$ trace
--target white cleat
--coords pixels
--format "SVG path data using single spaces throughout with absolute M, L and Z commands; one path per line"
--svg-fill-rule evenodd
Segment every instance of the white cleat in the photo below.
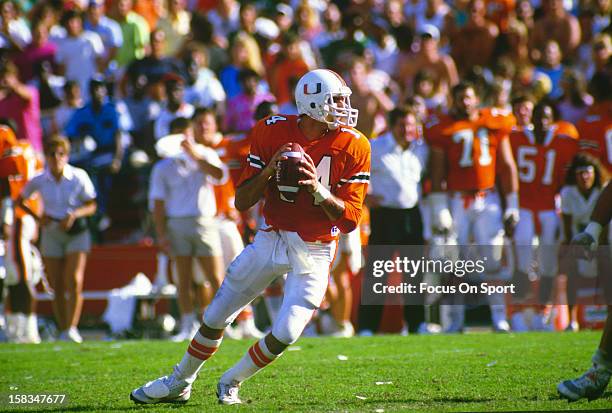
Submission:
M 219 404 L 228 405 L 241 404 L 242 402 L 238 396 L 239 389 L 241 384 L 233 380 L 230 384 L 219 382 L 217 386 L 217 395 Z
M 173 403 L 185 403 L 190 399 L 192 385 L 184 380 L 177 380 L 174 373 L 169 376 L 164 376 L 153 381 L 146 383 L 145 385 L 134 390 L 130 394 L 130 399 L 137 404 Z
M 493 329 L 495 332 L 502 333 L 509 333 L 510 331 L 510 324 L 505 320 L 500 320 L 494 324 Z
M 558 384 L 557 389 L 560 395 L 570 401 L 576 401 L 582 398 L 586 398 L 590 401 L 598 398 L 602 396 L 610 380 L 612 372 L 598 367 L 594 364 L 587 372 L 577 379 L 571 380 L 566 380 Z

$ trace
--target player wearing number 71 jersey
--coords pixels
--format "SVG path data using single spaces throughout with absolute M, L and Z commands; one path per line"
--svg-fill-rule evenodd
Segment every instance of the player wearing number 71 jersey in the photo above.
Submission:
M 547 302 L 551 289 L 553 280 L 557 273 L 557 257 L 558 235 L 560 231 L 560 222 L 555 199 L 565 179 L 567 169 L 578 149 L 578 134 L 574 126 L 565 122 L 554 123 L 554 113 L 551 104 L 544 101 L 535 106 L 532 125 L 513 132 L 510 136 L 511 146 L 517 163 L 519 179 L 520 207 L 520 218 L 514 236 L 517 246 L 517 270 L 526 275 L 533 266 L 533 252 L 532 243 L 535 235 L 539 237 L 539 263 L 537 267 L 540 275 L 540 302 Z M 522 275 L 521 279 L 528 278 Z
M 452 91 L 453 102 L 450 114 L 430 123 L 424 133 L 431 146 L 431 169 L 432 191 L 430 198 L 432 213 L 432 228 L 434 232 L 448 234 L 461 245 L 475 244 L 480 246 L 482 256 L 487 256 L 486 275 L 493 275 L 500 270 L 499 251 L 503 243 L 502 212 L 499 197 L 495 189 L 496 171 L 500 171 L 501 188 L 506 197 L 506 207 L 503 217 L 507 230 L 511 230 L 518 220 L 518 185 L 516 167 L 512 155 L 508 137 L 510 131 L 505 116 L 494 116 L 494 111 L 482 111 L 478 109 L 479 100 L 473 86 L 467 83 L 459 83 Z M 508 330 L 502 296 L 489 296 L 494 328 L 498 330 Z M 449 311 L 450 325 L 445 328 L 450 332 L 462 331 L 463 326 L 463 305 L 456 305 L 443 308 Z
M 247 210 L 263 197 L 265 201 L 264 214 L 266 226 L 258 231 L 253 242 L 230 264 L 223 282 L 205 313 L 204 322 L 173 374 L 148 383 L 132 392 L 131 399 L 138 403 L 183 402 L 189 399 L 192 384 L 205 361 L 212 356 L 220 345 L 224 329 L 256 297 L 275 279 L 288 272 L 283 303 L 269 335 L 254 344 L 237 364 L 222 375 L 217 387 L 218 402 L 225 404 L 239 404 L 238 391 L 241 383 L 272 362 L 291 344 L 297 340 L 325 295 L 331 265 L 336 249 L 338 231 L 348 233 L 358 226 L 370 172 L 370 146 L 366 137 L 356 130 L 357 110 L 350 107 L 351 91 L 340 76 L 331 70 L 308 71 L 298 82 L 295 93 L 299 116 L 272 116 L 259 121 L 251 132 L 251 147 L 247 165 L 236 190 L 236 207 L 240 210 Z M 299 165 L 303 176 L 298 183 L 300 190 L 294 202 L 282 200 L 274 178 L 278 162 L 290 148 L 290 143 L 299 143 L 306 152 Z

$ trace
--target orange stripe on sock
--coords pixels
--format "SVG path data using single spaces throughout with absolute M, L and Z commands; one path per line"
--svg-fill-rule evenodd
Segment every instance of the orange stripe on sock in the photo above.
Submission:
M 253 346 L 249 348 L 248 352 L 252 360 L 257 367 L 261 368 L 265 367 L 266 364 L 261 361 L 260 361 L 258 357 L 254 351 Z
M 213 354 L 210 354 L 202 353 L 196 350 L 192 347 L 190 346 L 187 351 L 190 355 L 194 357 L 203 361 L 207 360 Z
M 265 356 L 263 352 L 259 346 L 259 342 L 257 342 L 253 345 L 254 351 L 259 358 L 266 364 L 268 364 L 273 361 L 269 357 Z
M 202 352 L 207 353 L 213 354 L 217 349 L 217 347 L 211 347 L 205 346 L 201 344 L 194 339 L 190 342 L 190 346 L 191 346 L 198 350 Z

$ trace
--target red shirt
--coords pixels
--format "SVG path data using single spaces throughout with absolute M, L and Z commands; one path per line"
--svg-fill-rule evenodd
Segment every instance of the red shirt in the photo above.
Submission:
M 579 146 L 581 151 L 587 152 L 598 158 L 604 167 L 607 168 L 608 172 L 612 173 L 612 105 L 609 101 L 593 108 L 582 121 L 579 122 L 576 126 L 580 135 Z
M 534 211 L 555 210 L 555 198 L 565 180 L 567 170 L 578 150 L 577 135 L 573 127 L 569 128 L 563 125 L 553 125 L 542 144 L 536 143 L 535 138 L 531 129 L 524 129 L 511 133 L 510 138 L 514 157 L 517 163 L 519 179 L 519 199 L 520 207 Z

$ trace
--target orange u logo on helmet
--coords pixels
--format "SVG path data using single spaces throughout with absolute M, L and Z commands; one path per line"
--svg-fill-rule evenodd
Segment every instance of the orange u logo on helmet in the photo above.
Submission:
M 310 95 L 317 94 L 321 93 L 322 88 L 322 84 L 319 82 L 317 83 L 316 84 L 316 90 L 313 92 L 309 92 L 309 84 L 307 83 L 304 84 L 304 95 Z

